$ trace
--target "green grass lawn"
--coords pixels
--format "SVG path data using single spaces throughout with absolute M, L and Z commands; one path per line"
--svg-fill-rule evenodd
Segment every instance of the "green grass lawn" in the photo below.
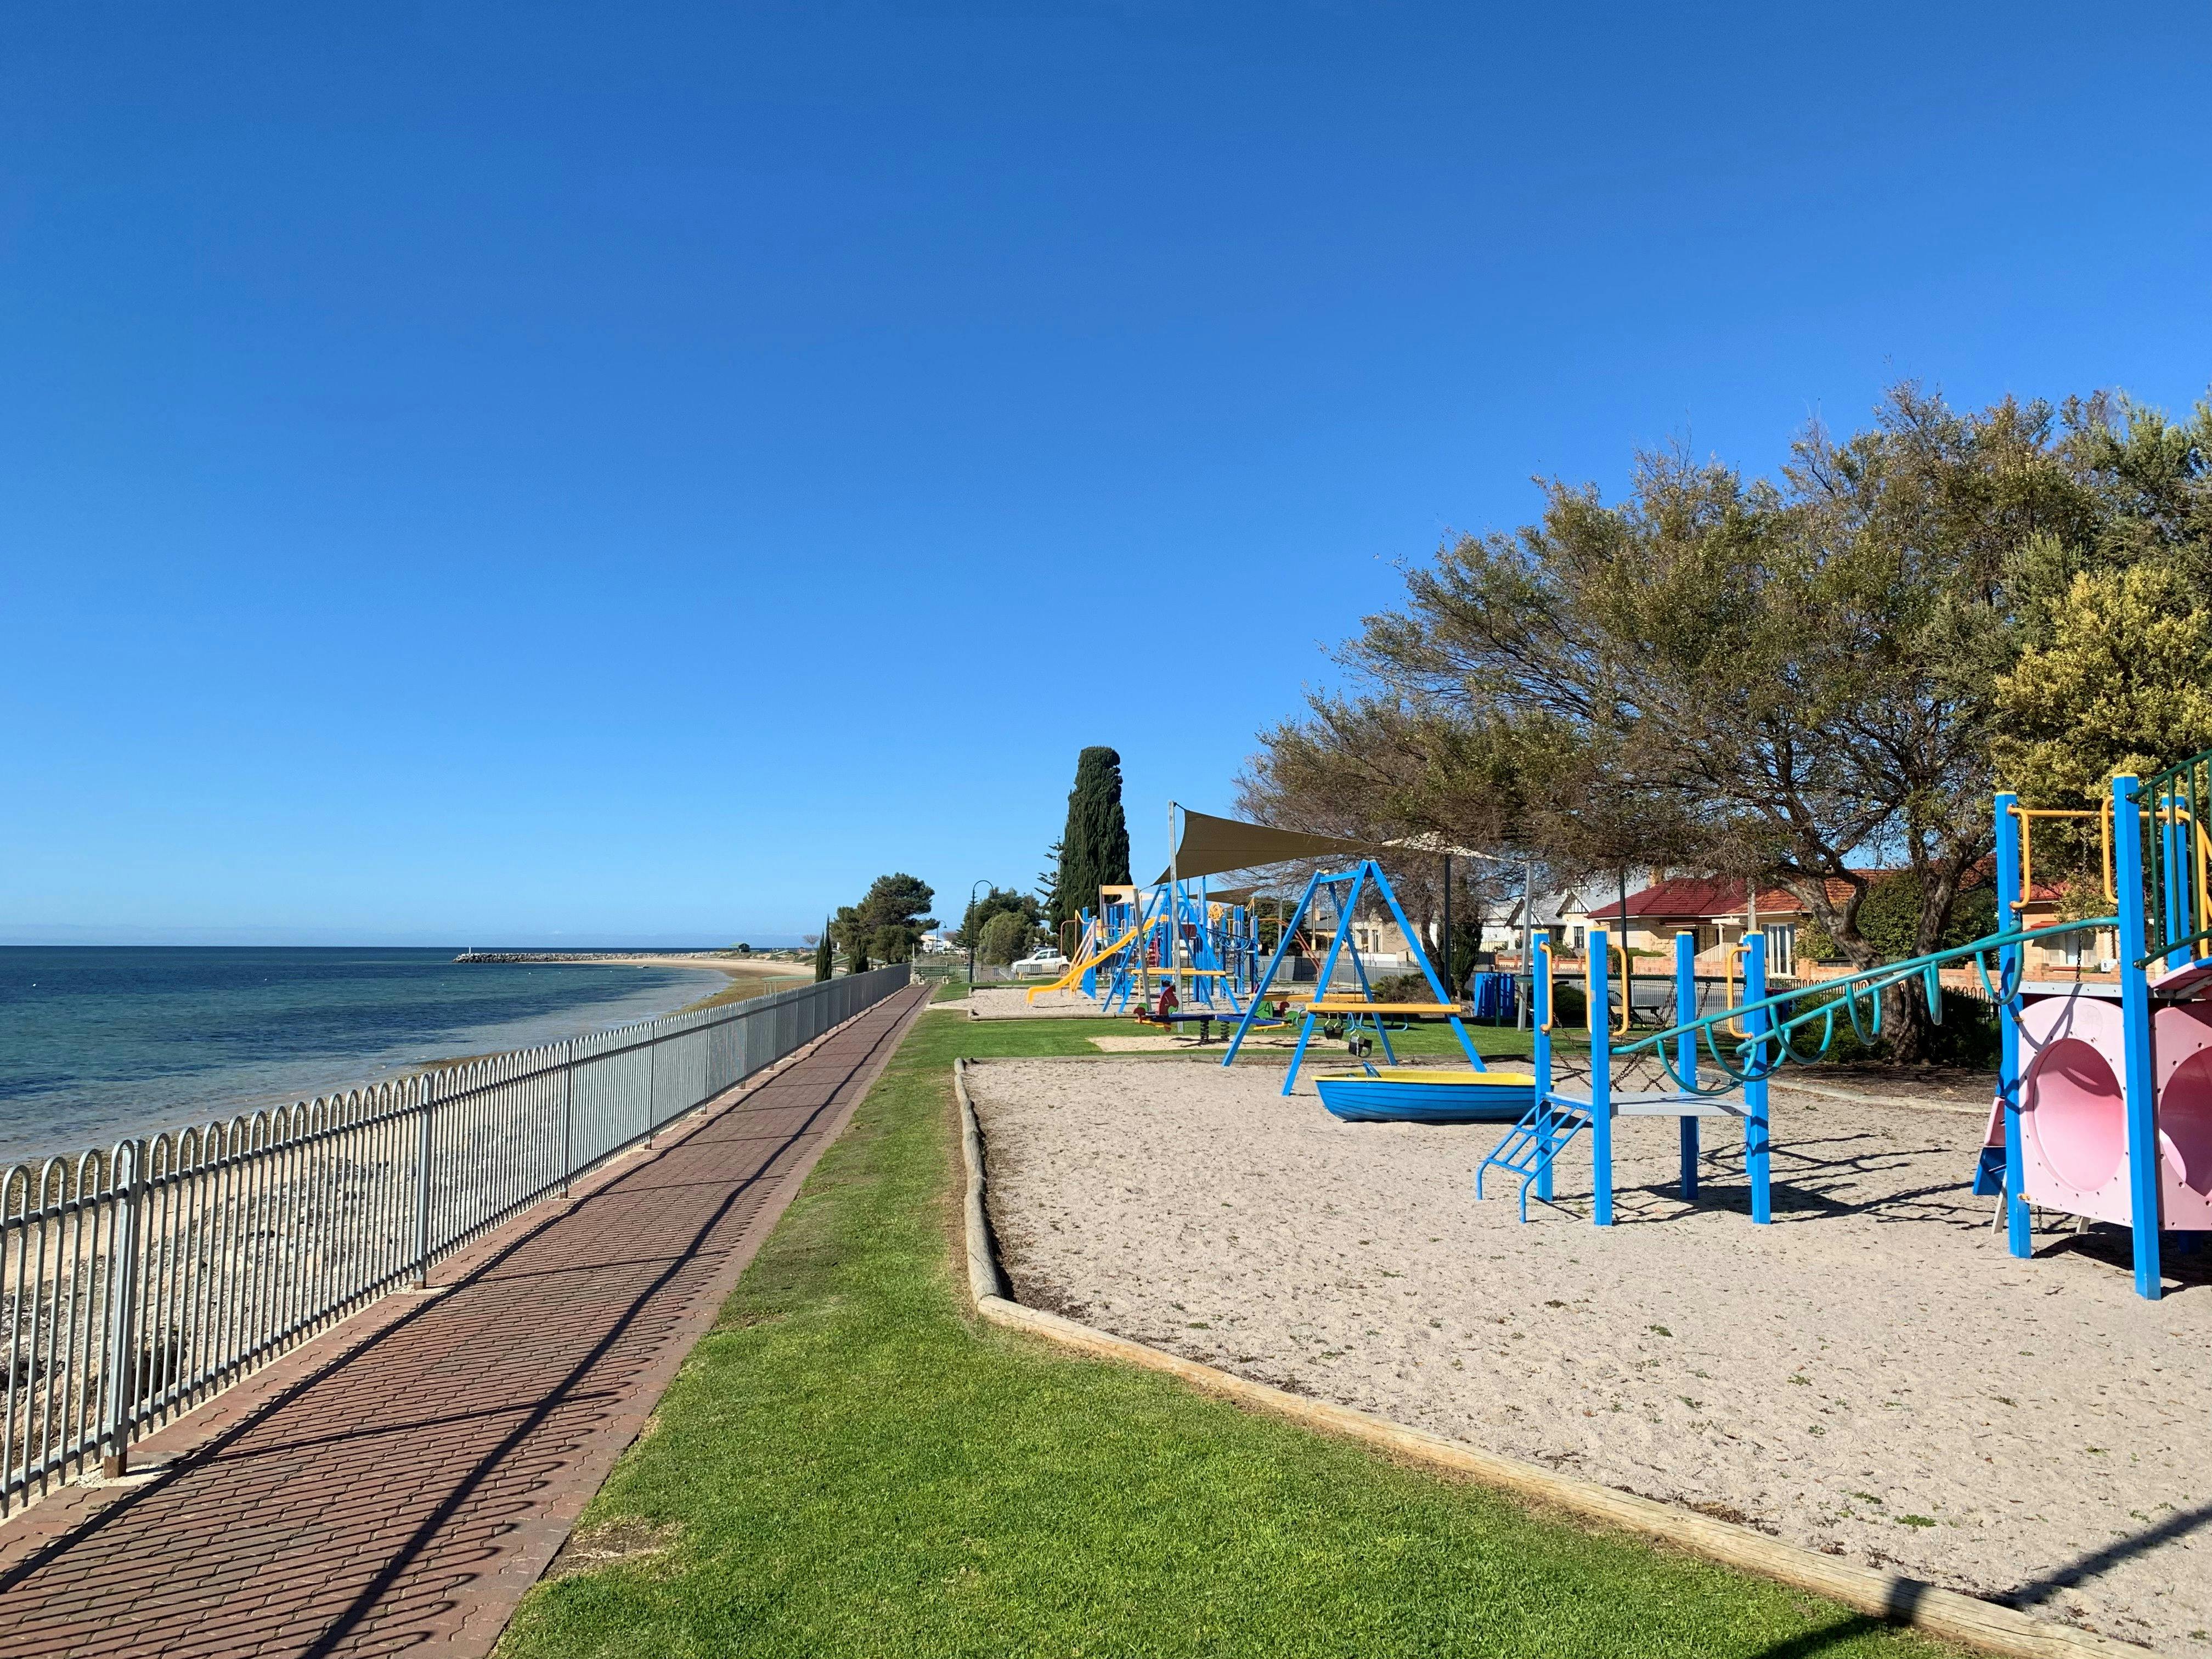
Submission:
M 1095 1021 L 989 1023 L 926 1013 L 840 1143 L 829 1152 L 584 1520 L 574 1553 L 599 1565 L 540 1584 L 523 1605 L 501 1649 L 507 1659 L 573 1656 L 1302 1655 L 1736 1655 L 1781 1659 L 1948 1651 L 1794 1592 L 1636 1540 L 1538 1516 L 1511 1500 L 1217 1401 L 1162 1376 L 1083 1359 L 974 1321 L 954 1276 L 957 1151 L 949 1070 L 952 1057 L 1085 1053 Z

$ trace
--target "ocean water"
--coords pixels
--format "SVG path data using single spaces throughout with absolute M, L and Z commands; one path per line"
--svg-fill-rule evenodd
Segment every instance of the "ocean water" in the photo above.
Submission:
M 0 947 L 0 1165 L 279 1104 L 380 1080 L 425 1061 L 533 1045 L 665 1013 L 721 988 L 726 980 L 714 970 L 576 964 L 453 963 L 453 950 L 65 947 Z

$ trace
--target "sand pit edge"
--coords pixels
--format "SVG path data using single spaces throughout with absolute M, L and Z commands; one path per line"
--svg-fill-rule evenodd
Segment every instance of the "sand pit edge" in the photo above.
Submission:
M 2138 1659 L 2153 1650 L 2034 1619 L 2027 1613 L 1904 1576 L 1822 1555 L 1740 1526 L 1392 1422 L 1374 1413 L 1299 1395 L 1011 1300 L 988 1222 L 985 1146 L 965 1074 L 970 1060 L 953 1062 L 964 1168 L 965 1252 L 969 1296 L 980 1316 L 991 1323 L 1026 1331 L 1079 1352 L 1170 1373 L 1201 1389 L 1321 1431 L 1361 1442 L 1404 1459 L 1473 1478 L 1482 1483 L 1680 1547 L 1702 1557 L 1829 1598 L 1856 1611 L 2013 1659 Z

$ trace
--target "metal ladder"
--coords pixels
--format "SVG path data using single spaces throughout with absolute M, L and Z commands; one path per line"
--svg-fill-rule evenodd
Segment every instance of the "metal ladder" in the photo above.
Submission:
M 1525 1223 L 1528 1188 L 1555 1160 L 1559 1152 L 1592 1121 L 1589 1102 L 1555 1094 L 1540 1098 L 1505 1135 L 1479 1167 L 1475 1177 L 1476 1197 L 1481 1199 L 1485 1174 L 1494 1166 L 1519 1178 L 1519 1218 Z M 1548 1119 L 1548 1136 L 1544 1126 Z

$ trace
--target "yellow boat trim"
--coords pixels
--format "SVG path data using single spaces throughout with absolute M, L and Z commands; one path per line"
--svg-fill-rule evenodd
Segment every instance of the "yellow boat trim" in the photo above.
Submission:
M 1333 1073 L 1321 1074 L 1326 1080 L 1445 1085 L 1462 1086 L 1534 1086 L 1534 1079 L 1532 1073 L 1407 1068 L 1382 1069 L 1372 1077 L 1364 1073 Z

